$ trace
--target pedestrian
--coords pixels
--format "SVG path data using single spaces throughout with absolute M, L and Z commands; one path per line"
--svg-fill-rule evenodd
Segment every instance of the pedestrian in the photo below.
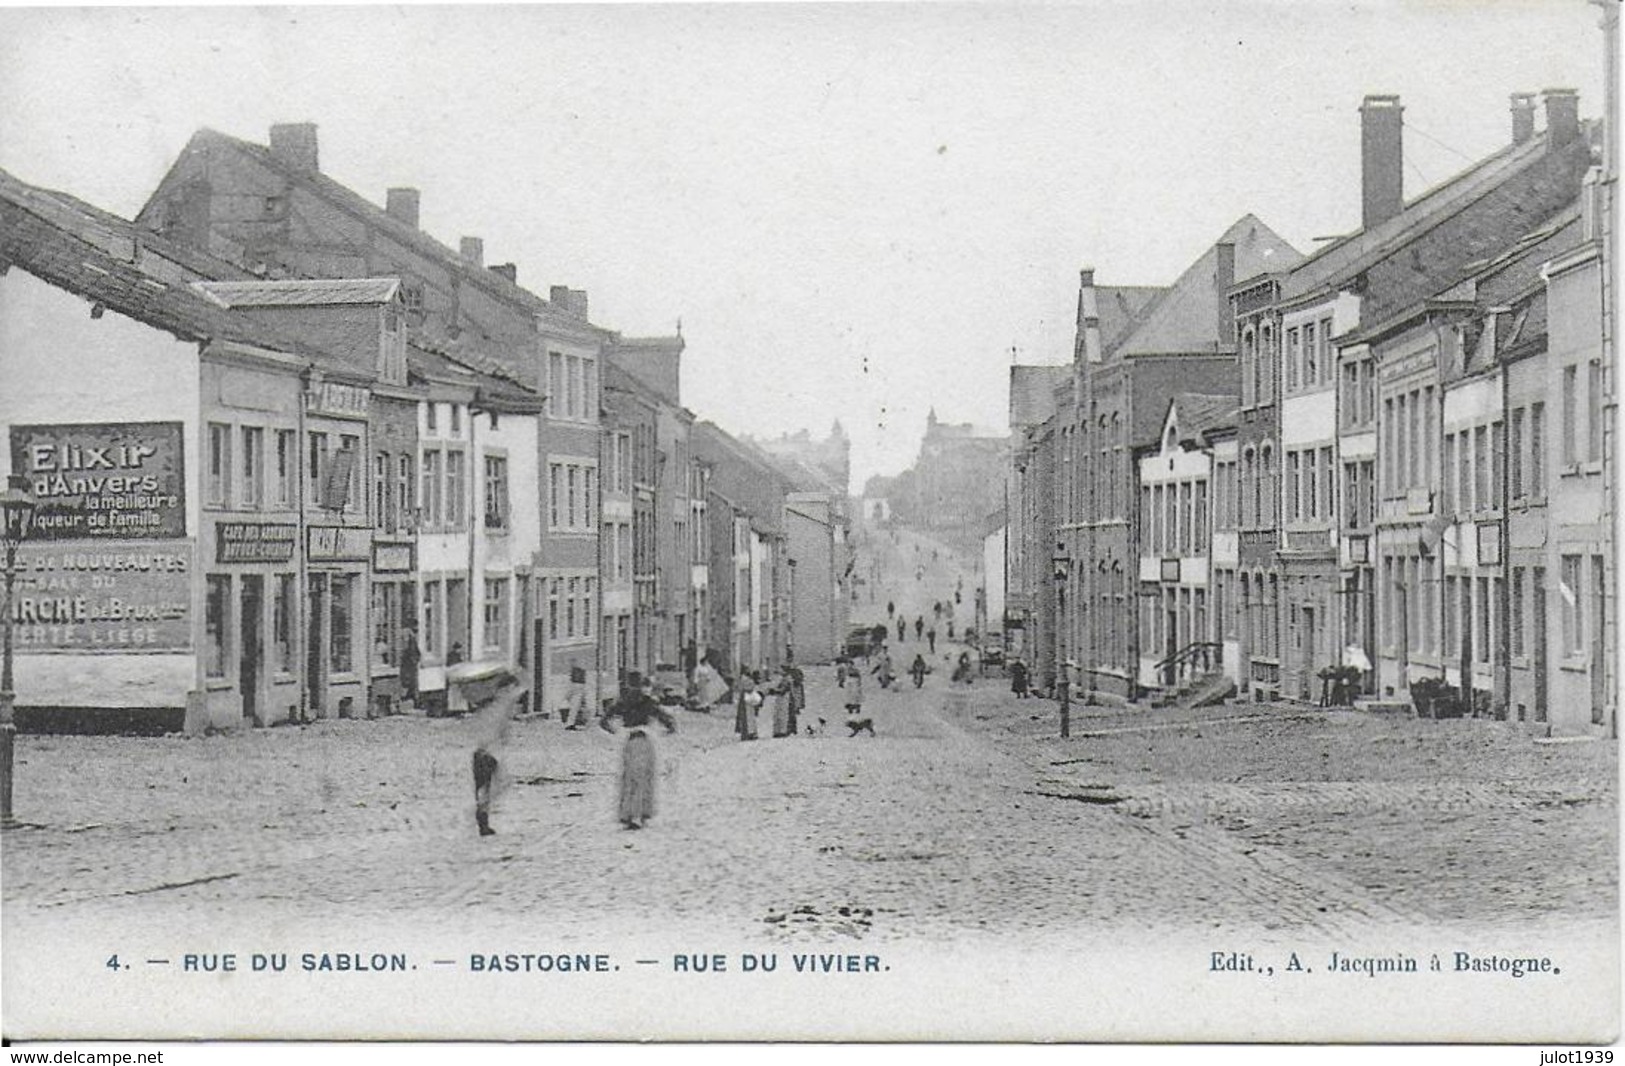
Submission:
M 963 683 L 969 686 L 972 682 L 972 669 L 969 651 L 961 653 L 956 665 L 952 680 L 956 683 Z
M 736 731 L 742 741 L 752 741 L 758 738 L 758 713 L 763 700 L 758 688 L 756 679 L 742 671 L 737 702 L 736 717 Z
M 586 670 L 575 659 L 571 659 L 569 665 L 569 685 L 566 708 L 561 708 L 560 715 L 562 721 L 568 721 L 567 730 L 575 730 L 585 727 L 587 720 Z
M 500 753 L 508 735 L 513 713 L 523 689 L 517 677 L 509 673 L 499 681 L 495 694 L 479 707 L 475 720 L 476 744 L 471 759 L 475 801 L 475 815 L 479 836 L 488 836 L 496 833 L 490 823 L 491 803 L 496 774 L 500 764 Z
M 772 737 L 777 738 L 794 735 L 790 723 L 789 693 L 790 684 L 787 669 L 772 690 Z
M 951 616 L 947 623 L 947 628 L 946 632 L 947 638 L 949 641 L 954 640 L 955 626 Z
M 850 668 L 848 658 L 844 655 L 837 658 L 836 680 L 839 688 L 844 688 L 848 677 Z
M 1028 672 L 1025 662 L 1017 658 L 1011 661 L 1011 688 L 1017 698 L 1028 698 Z
M 922 688 L 924 677 L 929 669 L 922 654 L 917 654 L 911 666 L 910 670 L 916 689 Z
M 895 605 L 893 601 L 888 601 L 887 606 L 887 610 L 888 618 L 892 617 L 895 612 Z
M 798 733 L 798 724 L 800 712 L 804 709 L 806 699 L 804 674 L 800 668 L 792 665 L 788 669 L 790 686 L 789 697 L 789 706 L 788 735 L 795 737 Z
M 915 621 L 914 627 L 917 641 L 923 638 L 924 623 L 923 616 L 918 616 Z
M 854 672 L 850 679 L 852 683 L 846 691 L 845 708 L 851 718 L 861 716 L 863 703 L 863 676 L 861 672 Z
M 960 589 L 956 589 L 954 596 L 954 600 L 955 604 L 961 604 L 962 602 Z
M 399 677 L 403 703 L 410 702 L 415 709 L 418 696 L 419 670 L 421 659 L 421 652 L 418 646 L 414 630 L 410 628 L 403 630 L 400 657 Z
M 937 636 L 937 632 L 934 626 L 928 630 L 926 635 L 930 652 L 934 654 L 935 643 Z
M 871 672 L 876 673 L 881 689 L 889 689 L 893 679 L 893 666 L 889 651 L 883 651 L 879 663 Z
M 619 718 L 629 732 L 623 749 L 618 795 L 617 816 L 624 829 L 640 829 L 655 814 L 655 798 L 654 794 L 656 755 L 653 743 L 646 730 L 652 719 L 660 721 L 668 735 L 677 731 L 673 719 L 650 695 L 640 673 L 628 672 L 626 685 L 619 700 L 605 713 L 599 724 L 606 731 L 613 732 L 612 719 Z
M 942 603 L 939 601 L 933 603 L 933 611 L 936 618 L 940 620 L 942 613 Z
M 897 638 L 900 644 L 906 639 L 906 622 L 900 617 L 897 621 Z

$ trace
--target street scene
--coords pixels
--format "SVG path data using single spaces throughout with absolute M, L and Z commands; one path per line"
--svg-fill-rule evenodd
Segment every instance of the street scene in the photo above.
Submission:
M 234 13 L 0 12 L 0 55 L 32 102 L 0 123 L 0 455 L 4 566 L 0 692 L 0 906 L 8 1035 L 472 1038 L 1613 1040 L 1620 992 L 1616 383 L 1618 7 L 1576 2 L 1465 19 L 1450 11 L 1187 13 L 1176 27 L 1109 4 L 1039 9 L 720 7 L 367 12 L 249 23 Z M 726 1010 L 665 994 L 667 979 L 761 970 L 764 956 L 849 980 L 850 1025 L 764 986 L 731 985 Z M 303 969 L 381 974 L 370 996 L 264 993 L 233 975 L 245 936 L 321 948 Z M 131 73 L 122 44 L 193 31 L 221 100 L 145 70 L 143 119 L 107 118 Z M 461 87 L 435 94 L 405 69 L 376 72 L 403 113 L 381 118 L 334 73 L 395 49 Z M 534 967 L 583 975 L 558 1018 L 465 982 Z M 1371 52 L 1329 47 L 1325 70 L 1260 78 L 1282 52 L 1341 28 Z M 62 108 L 86 116 L 77 132 L 32 103 L 66 68 L 53 39 L 92 59 Z M 1443 38 L 1500 62 L 1435 72 L 1421 42 Z M 1212 75 L 1214 92 L 1175 89 L 1148 54 Z M 1320 975 L 1377 981 L 1344 1014 Z M 649 996 L 633 1032 L 598 1000 Z M 1146 1019 L 1173 989 L 1193 1010 Z M 188 974 L 221 979 L 170 1000 Z M 957 1006 L 978 979 L 1000 994 Z

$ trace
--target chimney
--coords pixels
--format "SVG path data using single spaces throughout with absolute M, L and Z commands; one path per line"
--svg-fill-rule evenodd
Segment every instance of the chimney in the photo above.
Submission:
M 1233 347 L 1235 338 L 1234 319 L 1228 291 L 1235 285 L 1235 244 L 1230 242 L 1220 242 L 1215 245 L 1215 290 L 1217 309 L 1217 339 L 1220 349 Z
M 1521 144 L 1531 139 L 1534 135 L 1535 117 L 1535 94 L 1530 92 L 1520 92 L 1510 94 L 1513 144 Z
M 1361 106 L 1362 174 L 1362 229 L 1369 230 L 1397 215 L 1403 208 L 1402 159 L 1402 108 L 1397 95 L 1367 95 Z
M 483 266 L 483 240 L 478 237 L 471 237 L 465 236 L 460 239 L 460 254 L 462 259 L 476 267 Z
M 1079 271 L 1080 281 L 1078 315 L 1078 328 L 1081 336 L 1084 362 L 1092 364 L 1101 362 L 1102 357 L 1097 296 L 1094 283 L 1094 268 L 1086 267 Z
M 317 126 L 313 123 L 274 124 L 270 127 L 269 144 L 272 155 L 284 164 L 301 171 L 314 172 L 318 170 L 318 151 Z
M 549 301 L 571 316 L 583 320 L 588 320 L 588 293 L 583 290 L 573 290 L 566 286 L 555 285 L 550 287 Z
M 1578 97 L 1577 91 L 1572 89 L 1546 89 L 1541 94 L 1546 112 L 1547 140 L 1547 151 L 1558 150 L 1579 136 Z
M 414 188 L 403 187 L 387 189 L 386 214 L 416 230 L 419 225 L 420 191 Z
M 499 275 L 507 279 L 510 283 L 517 284 L 517 272 L 516 263 L 509 263 L 497 264 L 493 265 L 488 268 L 492 273 Z

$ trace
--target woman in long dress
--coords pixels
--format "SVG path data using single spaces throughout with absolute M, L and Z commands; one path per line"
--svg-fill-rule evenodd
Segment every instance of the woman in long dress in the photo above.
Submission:
M 623 695 L 599 721 L 603 729 L 613 731 L 611 720 L 617 717 L 629 731 L 623 748 L 617 808 L 617 817 L 625 829 L 639 829 L 656 813 L 654 792 L 656 757 L 654 745 L 646 730 L 651 720 L 659 720 L 668 735 L 676 731 L 673 719 L 647 692 L 641 675 L 630 671 Z
M 756 740 L 758 736 L 758 717 L 763 698 L 755 679 L 742 673 L 736 718 L 736 731 L 742 741 Z

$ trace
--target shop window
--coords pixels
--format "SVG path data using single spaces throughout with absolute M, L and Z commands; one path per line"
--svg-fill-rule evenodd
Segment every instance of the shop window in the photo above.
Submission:
M 229 617 L 231 578 L 227 575 L 208 575 L 206 579 L 205 602 L 205 668 L 206 676 L 217 679 L 226 677 L 229 654 Z
M 483 638 L 485 647 L 490 650 L 505 650 L 508 643 L 508 578 L 486 578 L 484 584 L 483 621 Z
M 353 636 L 351 630 L 354 608 L 352 600 L 356 581 L 352 575 L 335 574 L 329 580 L 330 598 L 330 669 L 335 674 L 352 672 L 353 668 Z

